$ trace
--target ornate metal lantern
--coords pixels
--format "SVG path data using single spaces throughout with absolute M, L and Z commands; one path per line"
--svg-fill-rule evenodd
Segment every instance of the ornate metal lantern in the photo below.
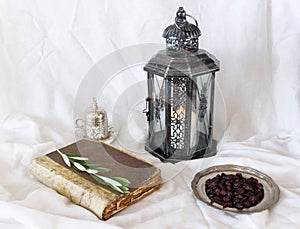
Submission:
M 158 157 L 163 161 L 169 161 L 173 162 L 197 158 L 215 154 L 216 150 L 216 141 L 212 139 L 213 129 L 213 119 L 215 76 L 215 72 L 219 70 L 219 63 L 216 58 L 206 51 L 198 48 L 198 38 L 201 34 L 196 19 L 186 13 L 182 6 L 176 13 L 175 23 L 167 27 L 163 33 L 163 36 L 166 40 L 166 49 L 158 52 L 146 65 L 144 69 L 148 74 L 148 98 L 146 99 L 147 107 L 145 111 L 149 125 L 149 134 L 145 149 Z M 189 23 L 186 19 L 187 16 L 195 20 L 195 24 Z

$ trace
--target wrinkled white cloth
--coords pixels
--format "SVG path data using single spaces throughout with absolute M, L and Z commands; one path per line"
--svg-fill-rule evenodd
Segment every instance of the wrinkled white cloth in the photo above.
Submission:
M 51 151 L 57 147 L 63 146 L 67 138 L 71 144 L 73 138 L 72 134 L 59 135 L 50 128 L 39 127 L 34 120 L 22 115 L 14 115 L 1 126 L 0 132 L 3 139 L 0 145 L 0 173 L 2 177 L 0 189 L 0 220 L 2 228 L 63 228 L 68 227 L 79 228 L 86 226 L 93 228 L 193 228 L 201 227 L 206 228 L 279 228 L 286 225 L 290 228 L 298 228 L 299 222 L 298 212 L 300 211 L 299 199 L 300 195 L 300 181 L 299 168 L 300 154 L 299 150 L 300 144 L 300 134 L 293 134 L 281 133 L 273 136 L 261 135 L 254 136 L 246 140 L 238 142 L 220 142 L 218 156 L 174 164 L 162 162 L 140 149 L 136 155 L 156 165 L 161 169 L 163 180 L 163 187 L 154 193 L 120 212 L 105 222 L 99 220 L 90 212 L 74 204 L 64 197 L 40 183 L 29 174 L 28 167 L 33 158 Z M 271 176 L 280 188 L 280 198 L 278 203 L 272 208 L 259 213 L 244 215 L 229 214 L 209 207 L 195 197 L 190 186 L 194 175 L 201 170 L 210 166 L 223 164 L 233 164 L 247 166 L 257 169 Z M 8 136 L 4 140 L 3 136 Z
M 147 0 L 117 1 L 25 0 L 1 0 L 0 5 L 0 105 L 0 228 L 110 228 L 299 228 L 300 196 L 300 53 L 300 2 L 296 0 L 262 0 L 242 1 L 238 0 L 172 1 Z M 203 35 L 200 38 L 200 47 L 212 53 L 220 60 L 221 70 L 217 75 L 214 133 L 219 142 L 217 156 L 174 164 L 163 163 L 143 150 L 148 126 L 142 111 L 145 106 L 146 88 L 146 73 L 142 70 L 143 58 L 139 59 L 139 65 L 133 65 L 118 72 L 109 72 L 109 68 L 97 69 L 99 61 L 111 67 L 114 62 L 106 62 L 112 53 L 122 61 L 127 62 L 118 50 L 128 47 L 148 43 L 165 44 L 161 34 L 166 27 L 174 22 L 175 12 L 179 6 L 183 6 L 187 12 L 197 18 Z M 92 89 L 98 92 L 93 96 L 98 97 L 119 132 L 117 138 L 112 143 L 130 151 L 161 168 L 164 183 L 161 189 L 120 212 L 107 221 L 100 221 L 93 214 L 38 182 L 30 175 L 28 168 L 32 159 L 75 141 L 74 134 L 74 119 L 82 115 L 93 99 L 88 96 Z M 191 189 L 190 184 L 195 174 L 204 168 L 221 164 L 233 164 L 250 166 L 271 176 L 281 189 L 280 200 L 272 209 L 253 214 L 235 215 L 213 209 L 196 199 Z M 88 82 L 82 94 L 81 86 L 92 73 L 94 81 Z M 74 110 L 76 103 L 80 109 Z M 158 51 L 153 48 L 153 55 Z

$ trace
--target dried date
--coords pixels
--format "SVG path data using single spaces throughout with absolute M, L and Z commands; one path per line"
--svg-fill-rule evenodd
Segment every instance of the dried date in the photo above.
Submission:
M 218 175 L 205 181 L 205 191 L 208 197 L 211 201 L 221 205 L 225 208 L 229 207 L 233 207 L 239 210 L 252 207 L 258 204 L 262 200 L 264 196 L 264 191 L 263 186 L 255 177 L 245 178 L 241 173 L 231 174 L 227 174 L 223 173 Z

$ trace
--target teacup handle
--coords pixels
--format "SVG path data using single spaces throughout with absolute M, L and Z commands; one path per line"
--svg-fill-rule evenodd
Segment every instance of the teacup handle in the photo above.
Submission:
M 85 121 L 83 119 L 79 118 L 78 117 L 75 121 L 75 125 L 77 129 L 78 128 L 84 129 L 85 127 Z

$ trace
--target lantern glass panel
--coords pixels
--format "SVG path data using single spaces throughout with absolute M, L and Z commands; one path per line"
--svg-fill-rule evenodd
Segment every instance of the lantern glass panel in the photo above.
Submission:
M 166 132 L 165 121 L 165 81 L 163 77 L 154 74 L 150 74 L 149 79 L 150 90 L 149 91 L 149 97 L 151 98 L 150 103 L 150 129 L 149 127 L 150 133 L 150 137 L 149 141 L 151 149 L 152 148 L 159 148 L 163 151 L 165 147 L 164 143 L 165 141 Z
M 193 147 L 197 146 L 197 151 L 203 149 L 209 146 L 211 138 L 212 130 L 212 110 L 213 106 L 212 102 L 213 100 L 213 96 L 212 92 L 214 81 L 214 76 L 212 72 L 208 74 L 202 75 L 194 77 L 195 86 L 193 89 L 193 93 L 195 96 L 195 102 L 193 102 L 193 105 L 196 105 L 196 111 L 195 115 L 192 111 L 191 126 L 191 136 L 194 136 L 191 141 L 192 142 L 191 146 Z

